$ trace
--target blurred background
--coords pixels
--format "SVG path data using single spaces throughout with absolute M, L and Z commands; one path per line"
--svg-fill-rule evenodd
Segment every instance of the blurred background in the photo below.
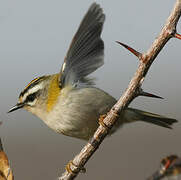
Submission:
M 3 123 L 0 127 L 0 136 L 14 172 L 15 179 L 20 180 L 44 179 L 45 180 L 56 179 L 64 170 L 66 163 L 74 157 L 81 149 L 85 145 L 84 141 L 57 134 L 47 127 L 41 120 L 29 113 L 22 110 L 17 111 L 11 114 L 5 114 L 17 101 L 20 91 L 33 79 L 41 75 L 59 72 L 62 63 L 72 38 L 77 29 L 82 18 L 93 1 L 91 0 L 78 0 L 74 1 L 66 0 L 33 0 L 29 1 L 25 0 L 0 0 L 0 84 L 0 119 Z M 86 165 L 87 173 L 79 175 L 78 179 L 83 180 L 100 179 L 98 180 L 119 179 L 144 179 L 152 174 L 158 167 L 161 159 L 165 156 L 172 154 L 176 154 L 181 155 L 181 145 L 180 141 L 181 133 L 181 81 L 180 77 L 181 57 L 180 51 L 181 47 L 181 41 L 175 39 L 171 39 L 161 52 L 152 66 L 147 76 L 143 85 L 144 90 L 157 94 L 165 98 L 164 100 L 139 97 L 130 106 L 159 114 L 178 119 L 180 122 L 174 125 L 173 131 L 141 122 L 126 125 L 115 134 L 103 142 L 99 149 Z M 147 50 L 160 31 L 172 8 L 175 1 L 165 0 L 156 1 L 158 0 L 147 1 L 143 0 L 135 1 L 130 0 L 114 1 L 97 0 L 103 9 L 106 15 L 106 20 L 102 34 L 105 44 L 105 65 L 92 74 L 97 80 L 97 87 L 101 88 L 117 98 L 119 98 L 126 88 L 138 65 L 138 61 L 135 57 L 122 47 L 115 43 L 116 40 L 123 42 L 142 52 Z M 176 29 L 181 33 L 181 21 Z

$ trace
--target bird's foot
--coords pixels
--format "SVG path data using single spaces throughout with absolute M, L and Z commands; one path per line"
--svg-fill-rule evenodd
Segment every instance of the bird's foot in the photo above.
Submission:
M 110 129 L 104 122 L 104 120 L 107 115 L 108 114 L 103 114 L 105 115 L 100 115 L 99 122 L 99 124 L 105 128 L 105 129 L 109 130 Z
M 86 171 L 87 170 L 83 167 L 79 167 L 72 162 L 74 161 L 70 161 L 66 166 L 65 168 L 68 173 L 76 175 L 78 171 L 79 172 L 80 170 L 81 173 L 85 173 Z

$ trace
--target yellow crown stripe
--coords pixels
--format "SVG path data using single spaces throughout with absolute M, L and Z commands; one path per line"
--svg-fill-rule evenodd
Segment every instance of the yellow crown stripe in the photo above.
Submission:
M 53 107 L 57 101 L 60 93 L 60 89 L 58 81 L 59 79 L 59 74 L 55 75 L 51 81 L 48 91 L 47 106 L 47 112 L 51 111 Z
M 24 89 L 24 90 L 28 88 L 31 84 L 40 79 L 40 77 L 33 79 Z

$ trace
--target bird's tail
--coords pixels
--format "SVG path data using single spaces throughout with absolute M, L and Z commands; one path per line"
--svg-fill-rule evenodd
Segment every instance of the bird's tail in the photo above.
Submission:
M 169 118 L 156 114 L 155 114 L 148 112 L 143 111 L 136 109 L 128 108 L 127 111 L 129 111 L 128 114 L 132 114 L 133 120 L 134 121 L 138 121 L 138 120 L 150 123 L 163 127 L 167 128 L 172 129 L 172 125 L 177 122 L 179 122 L 175 119 Z M 127 118 L 126 118 L 127 120 L 129 119 Z

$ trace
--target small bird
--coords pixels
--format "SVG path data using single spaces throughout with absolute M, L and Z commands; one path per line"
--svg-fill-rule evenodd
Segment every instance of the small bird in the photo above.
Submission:
M 116 102 L 116 99 L 101 89 L 95 87 L 94 80 L 88 77 L 86 77 L 104 64 L 104 43 L 101 37 L 105 16 L 102 9 L 98 4 L 93 3 L 88 10 L 81 23 L 72 41 L 61 68 L 60 72 L 56 74 L 39 77 L 31 81 L 20 94 L 18 103 L 8 111 L 11 112 L 23 108 L 39 117 L 41 119 L 51 128 L 58 133 L 77 138 L 87 140 L 92 137 L 99 124 L 99 116 L 107 113 Z M 155 124 L 163 127 L 170 128 L 173 123 L 177 122 L 177 120 L 168 118 L 155 114 L 131 108 L 126 108 L 115 125 L 110 132 L 111 135 L 114 132 L 125 123 L 138 121 L 142 121 Z

